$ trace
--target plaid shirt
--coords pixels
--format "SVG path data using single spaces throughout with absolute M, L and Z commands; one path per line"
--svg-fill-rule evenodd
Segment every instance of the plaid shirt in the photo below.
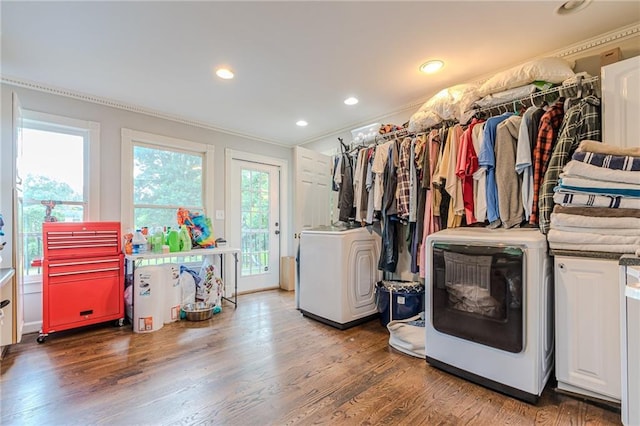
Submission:
M 549 231 L 550 216 L 554 206 L 553 196 L 555 187 L 558 181 L 558 177 L 562 170 L 581 141 L 587 139 L 601 141 L 600 99 L 591 95 L 583 99 L 577 104 L 568 110 L 558 141 L 548 165 L 540 191 L 539 209 L 540 213 L 540 229 L 545 234 Z
M 405 138 L 402 143 L 400 148 L 397 173 L 397 183 L 396 196 L 398 217 L 402 219 L 408 218 L 409 214 L 409 207 L 411 191 L 410 190 L 410 166 L 411 144 L 411 138 Z
M 533 200 L 530 218 L 530 224 L 534 225 L 538 223 L 538 205 L 539 193 L 545 172 L 553 151 L 554 147 L 564 116 L 563 102 L 558 101 L 541 117 L 537 139 L 533 153 Z

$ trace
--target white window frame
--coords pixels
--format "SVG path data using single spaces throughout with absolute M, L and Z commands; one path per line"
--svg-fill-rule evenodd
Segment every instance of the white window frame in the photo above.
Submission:
M 84 138 L 84 173 L 83 177 L 85 200 L 87 204 L 84 210 L 84 221 L 100 221 L 100 123 L 82 120 L 23 109 L 23 128 L 27 128 L 79 135 Z
M 133 190 L 134 145 L 139 144 L 154 148 L 176 150 L 197 154 L 203 156 L 203 173 L 202 177 L 204 214 L 210 217 L 213 211 L 214 201 L 214 146 L 145 132 L 122 128 L 121 133 L 121 218 L 121 225 L 123 232 L 134 227 L 134 213 Z
M 34 129 L 78 135 L 83 137 L 84 141 L 83 154 L 84 158 L 83 177 L 83 187 L 85 206 L 83 210 L 83 217 L 85 221 L 100 221 L 100 123 L 82 120 L 46 113 L 23 109 L 22 113 L 23 117 L 22 128 Z M 35 275 L 24 276 L 24 284 L 42 283 L 42 273 Z M 24 142 L 21 147 L 24 151 Z M 24 180 L 24 175 L 19 177 Z M 37 291 L 42 291 L 40 286 Z

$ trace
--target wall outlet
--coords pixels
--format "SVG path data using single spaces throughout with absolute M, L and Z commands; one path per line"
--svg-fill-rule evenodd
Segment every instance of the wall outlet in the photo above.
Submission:
M 218 220 L 224 220 L 225 218 L 225 214 L 224 210 L 216 210 L 215 213 L 215 219 Z

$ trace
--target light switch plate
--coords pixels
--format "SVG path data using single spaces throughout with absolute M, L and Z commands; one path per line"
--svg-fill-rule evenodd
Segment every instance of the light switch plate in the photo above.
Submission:
M 215 213 L 215 219 L 218 220 L 224 220 L 225 218 L 225 214 L 224 210 L 216 210 Z

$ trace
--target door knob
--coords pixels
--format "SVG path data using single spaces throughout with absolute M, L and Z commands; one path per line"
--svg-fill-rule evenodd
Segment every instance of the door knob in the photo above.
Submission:
M 277 229 L 275 232 L 276 235 L 279 235 L 280 233 L 279 229 L 278 231 Z

